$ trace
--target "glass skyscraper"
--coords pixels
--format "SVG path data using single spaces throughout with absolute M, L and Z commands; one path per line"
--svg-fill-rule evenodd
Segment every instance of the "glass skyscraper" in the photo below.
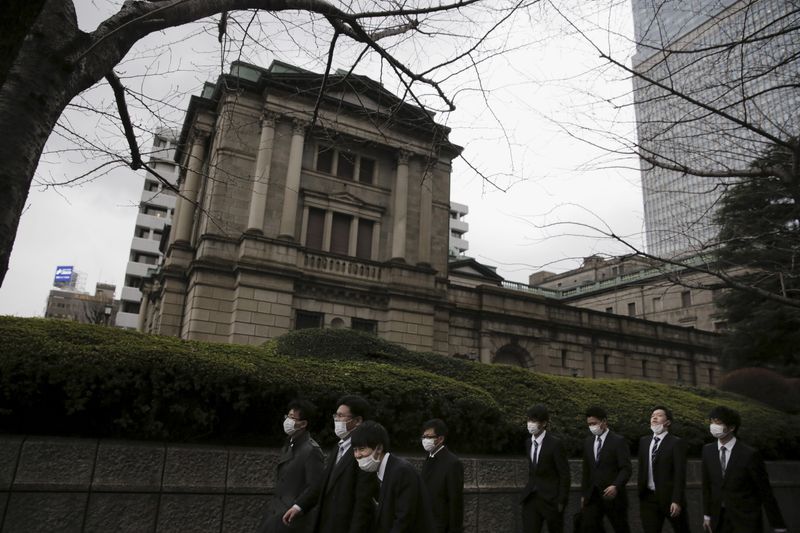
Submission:
M 699 252 L 715 244 L 717 232 L 712 220 L 720 196 L 771 144 L 797 136 L 800 120 L 800 0 L 632 0 L 637 51 L 633 58 L 635 100 L 648 252 L 665 257 Z

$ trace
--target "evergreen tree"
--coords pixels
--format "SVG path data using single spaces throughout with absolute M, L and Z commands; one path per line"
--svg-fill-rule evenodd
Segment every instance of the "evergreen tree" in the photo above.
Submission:
M 731 186 L 723 196 L 716 220 L 720 227 L 720 243 L 719 258 L 723 269 L 744 272 L 737 275 L 736 280 L 753 287 L 780 294 L 786 298 L 800 301 L 800 181 L 792 152 L 783 147 L 773 147 L 760 159 L 753 163 L 752 167 L 775 170 L 770 177 L 744 179 Z M 730 368 L 749 366 L 769 367 L 793 375 L 800 375 L 798 356 L 800 349 L 800 308 L 789 305 L 782 305 L 752 291 L 730 290 L 719 301 L 731 333 L 723 342 L 724 363 Z

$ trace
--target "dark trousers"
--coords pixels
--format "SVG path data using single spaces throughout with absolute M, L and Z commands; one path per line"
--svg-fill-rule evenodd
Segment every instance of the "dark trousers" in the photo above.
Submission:
M 559 512 L 557 506 L 550 502 L 546 501 L 534 494 L 529 495 L 522 504 L 522 515 L 523 533 L 540 533 L 546 523 L 548 533 L 563 533 L 563 512 Z
M 642 525 L 644 533 L 661 533 L 663 526 L 665 520 L 669 521 L 675 533 L 689 533 L 688 515 L 686 507 L 682 506 L 680 514 L 676 517 L 671 517 L 669 507 L 666 508 L 659 504 L 654 492 L 648 490 L 640 496 L 640 513 Z
M 624 489 L 619 490 L 616 497 L 610 500 L 604 499 L 599 489 L 595 488 L 582 510 L 582 533 L 599 533 L 603 531 L 603 518 L 607 517 L 615 533 L 630 533 L 627 514 L 627 499 Z

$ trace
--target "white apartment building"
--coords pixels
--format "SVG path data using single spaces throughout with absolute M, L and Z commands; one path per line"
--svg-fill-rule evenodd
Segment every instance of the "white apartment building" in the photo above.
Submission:
M 454 257 L 463 256 L 469 248 L 469 243 L 464 237 L 469 228 L 468 223 L 462 219 L 469 213 L 467 205 L 462 204 L 451 201 L 449 213 L 449 255 Z
M 176 202 L 175 193 L 163 184 L 152 174 L 145 170 L 143 188 L 121 295 L 119 310 L 116 316 L 116 326 L 134 329 L 138 327 L 141 296 L 140 287 L 142 278 L 147 275 L 149 270 L 160 264 L 162 257 L 159 246 L 166 225 L 170 225 Z M 164 128 L 156 132 L 150 154 L 148 165 L 170 183 L 177 186 L 179 168 L 174 159 L 177 135 L 175 131 Z

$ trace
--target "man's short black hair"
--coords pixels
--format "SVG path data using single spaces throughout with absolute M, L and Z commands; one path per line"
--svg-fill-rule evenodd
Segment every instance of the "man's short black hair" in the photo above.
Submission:
M 729 427 L 735 426 L 734 433 L 735 435 L 737 433 L 741 424 L 741 418 L 738 412 L 728 407 L 720 405 L 713 408 L 708 415 L 710 419 L 718 419 L 725 425 Z
M 535 420 L 545 424 L 549 422 L 549 413 L 547 409 L 544 405 L 534 405 L 527 410 L 527 419 L 531 420 Z
M 380 423 L 373 421 L 365 421 L 355 428 L 351 434 L 351 446 L 354 448 L 367 447 L 375 450 L 380 443 L 384 452 L 388 452 L 390 443 L 388 434 L 386 430 Z
M 371 406 L 365 399 L 357 395 L 346 395 L 337 400 L 337 406 L 346 405 L 349 409 L 353 417 L 360 417 L 364 420 L 368 419 L 371 413 Z
M 308 421 L 313 420 L 316 416 L 316 406 L 308 400 L 300 399 L 293 399 L 288 406 L 288 411 L 296 410 L 299 416 L 299 420 L 304 420 Z
M 423 432 L 429 429 L 433 429 L 437 437 L 441 436 L 445 438 L 448 434 L 448 430 L 447 426 L 443 420 L 435 418 L 425 422 L 422 427 Z
M 662 405 L 655 405 L 651 411 L 651 416 L 655 411 L 660 410 L 664 411 L 666 417 L 668 421 L 672 422 L 673 420 L 673 414 L 671 410 L 666 407 Z
M 585 413 L 585 418 L 594 417 L 600 420 L 607 420 L 608 416 L 606 410 L 600 406 L 595 405 L 588 407 Z

